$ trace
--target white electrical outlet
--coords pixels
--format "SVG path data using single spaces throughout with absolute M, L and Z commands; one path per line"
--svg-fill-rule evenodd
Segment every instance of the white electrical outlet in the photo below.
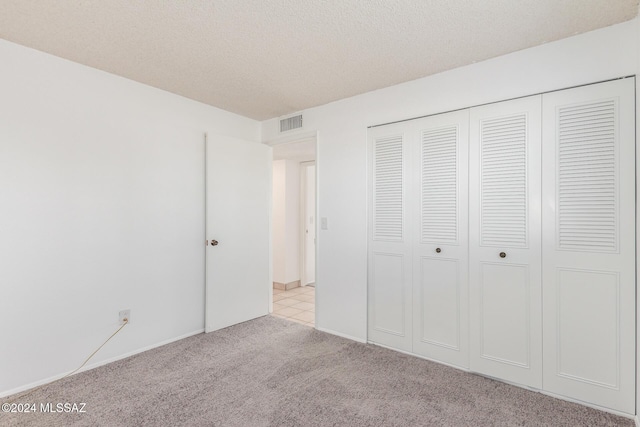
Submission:
M 125 309 L 127 310 L 121 310 L 119 313 L 119 322 L 120 324 L 129 323 L 131 322 L 131 310 L 129 309 Z

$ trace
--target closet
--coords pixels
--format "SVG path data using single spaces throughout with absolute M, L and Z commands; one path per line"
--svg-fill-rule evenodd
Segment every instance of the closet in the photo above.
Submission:
M 633 77 L 475 107 L 369 129 L 369 171 L 368 338 L 371 342 L 545 392 L 631 414 L 635 413 L 635 90 Z
M 470 231 L 470 281 L 471 353 L 470 368 L 477 372 L 539 389 L 542 383 L 541 324 L 541 218 L 540 210 L 541 180 L 541 95 L 471 108 L 470 157 L 470 171 L 474 184 L 469 200 L 471 214 Z
M 369 249 L 368 336 L 370 341 L 458 366 L 468 367 L 468 288 L 467 284 L 468 258 L 468 136 L 469 112 L 465 110 L 372 129 L 370 133 L 371 141 L 370 190 Z

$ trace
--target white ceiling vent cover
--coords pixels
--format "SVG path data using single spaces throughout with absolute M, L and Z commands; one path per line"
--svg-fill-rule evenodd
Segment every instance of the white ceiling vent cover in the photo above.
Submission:
M 298 115 L 285 118 L 280 120 L 280 133 L 302 128 L 303 124 L 303 119 L 302 114 Z

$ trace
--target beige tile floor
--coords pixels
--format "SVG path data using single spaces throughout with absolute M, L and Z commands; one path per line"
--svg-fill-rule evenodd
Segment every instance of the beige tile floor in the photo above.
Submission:
M 315 315 L 315 287 L 305 286 L 292 289 L 288 291 L 273 289 L 273 315 L 282 318 L 309 326 L 314 327 Z

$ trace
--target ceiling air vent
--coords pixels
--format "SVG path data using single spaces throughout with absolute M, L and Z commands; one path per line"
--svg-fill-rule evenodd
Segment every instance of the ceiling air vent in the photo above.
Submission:
M 286 118 L 280 120 L 280 133 L 290 131 L 296 129 L 302 128 L 303 119 L 302 114 Z

